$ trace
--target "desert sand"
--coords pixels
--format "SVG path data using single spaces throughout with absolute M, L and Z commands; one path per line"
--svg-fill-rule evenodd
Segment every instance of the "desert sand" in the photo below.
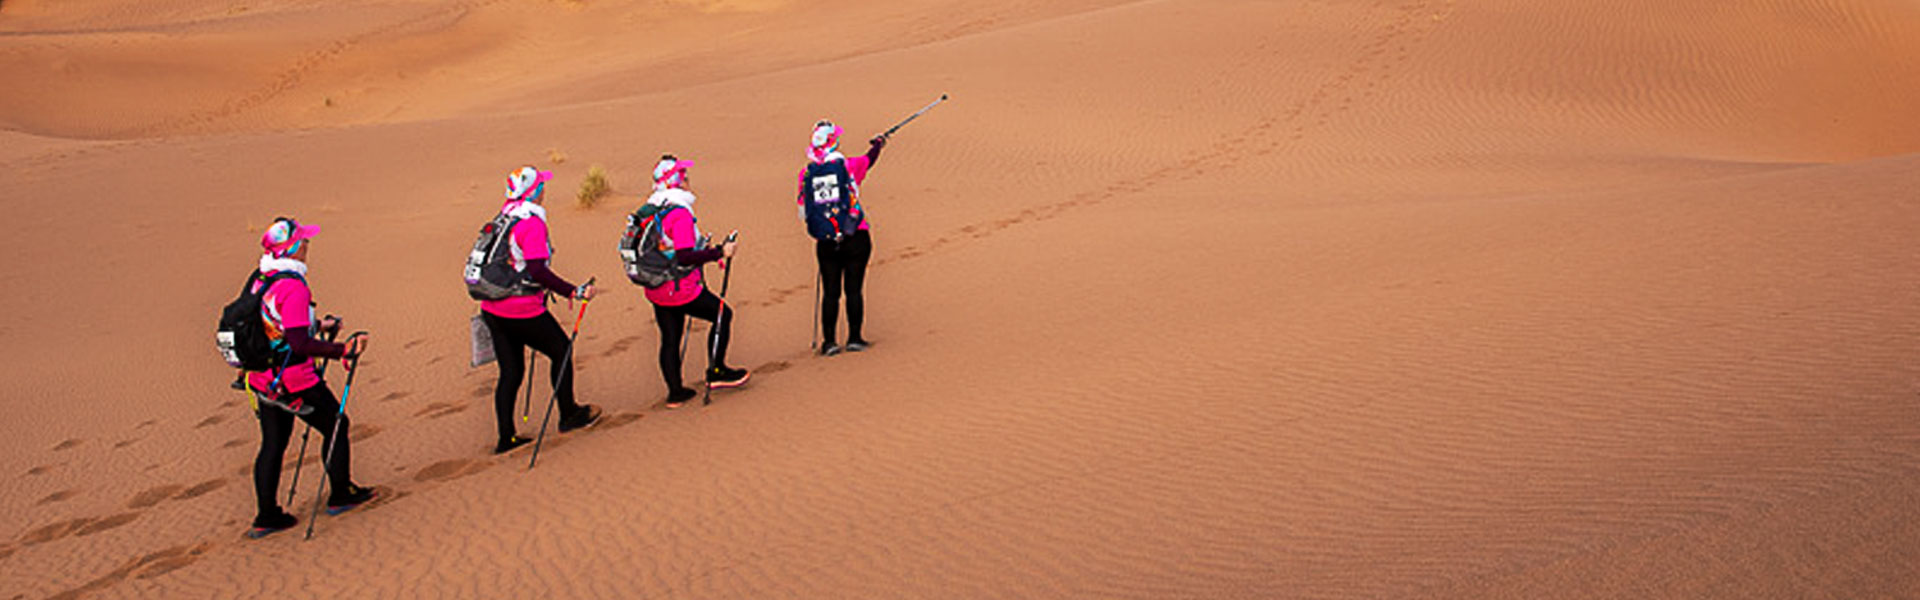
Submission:
M 870 0 L 0 0 L 0 198 L 11 226 L 0 240 L 0 481 L 0 598 L 586 598 L 1920 598 L 1920 120 L 1920 4 L 1910 0 L 1598 1 Z M 324 226 L 309 261 L 319 307 L 375 338 L 350 395 L 357 481 L 386 489 L 383 502 L 261 541 L 245 541 L 259 428 L 212 346 L 215 320 L 256 260 L 260 229 L 279 214 Z M 549 437 L 533 472 L 523 452 L 491 456 L 493 367 L 467 368 L 468 301 L 456 273 L 476 230 L 499 206 L 502 174 L 524 163 L 559 173 L 549 195 L 559 273 L 604 284 L 581 329 L 577 389 L 609 413 L 594 429 Z M 614 245 L 661 152 L 692 158 L 702 228 L 743 232 L 729 299 L 740 311 L 731 356 L 756 376 L 704 408 L 663 409 L 652 311 L 621 275 Z M 867 287 L 870 352 L 820 359 L 807 348 L 815 263 L 791 199 L 811 123 L 826 116 L 847 127 L 847 150 L 944 92 L 954 99 L 899 132 L 863 189 L 877 245 Z M 593 164 L 609 170 L 615 194 L 588 209 L 570 193 Z M 311 447 L 295 513 L 314 497 L 318 443 Z

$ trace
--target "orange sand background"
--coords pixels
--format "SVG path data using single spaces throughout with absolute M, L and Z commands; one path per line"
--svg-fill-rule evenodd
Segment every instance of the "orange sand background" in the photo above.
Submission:
M 778 0 L 3 0 L 0 15 L 0 195 L 11 226 L 0 240 L 0 403 L 0 597 L 721 597 L 725 598 L 1920 597 L 1920 232 L 1920 4 L 1908 0 L 1296 1 Z M 310 259 L 316 300 L 375 338 L 351 397 L 357 480 L 389 489 L 387 502 L 323 521 L 310 543 L 295 533 L 244 543 L 258 429 L 210 344 L 215 317 L 255 261 L 259 228 L 281 213 L 325 226 Z M 501 173 L 529 161 L 559 173 L 550 205 L 560 273 L 607 283 L 580 337 L 579 395 L 610 412 L 595 430 L 550 438 L 537 470 L 491 454 L 493 368 L 466 369 L 467 301 L 454 274 L 475 230 L 498 205 Z M 652 311 L 620 275 L 612 245 L 662 151 L 693 158 L 703 228 L 744 232 L 731 298 L 740 311 L 732 355 L 756 377 L 706 409 L 663 410 Z M 829 116 L 848 128 L 848 149 L 944 91 L 954 99 L 900 133 L 864 189 L 877 243 L 868 286 L 871 352 L 821 360 L 806 349 L 814 260 L 790 199 L 811 122 Z M 570 192 L 593 163 L 607 166 L 617 194 L 591 210 L 571 205 Z M 319 481 L 310 459 L 300 499 Z

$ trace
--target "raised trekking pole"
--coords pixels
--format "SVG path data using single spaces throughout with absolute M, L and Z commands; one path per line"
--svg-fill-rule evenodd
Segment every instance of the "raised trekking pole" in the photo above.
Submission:
M 939 98 L 914 113 L 902 121 L 886 130 L 881 137 L 888 137 L 907 124 L 949 98 L 944 92 Z
M 548 407 L 543 414 L 543 420 L 530 458 L 528 470 L 532 470 L 537 462 L 537 458 L 561 387 L 556 383 L 553 388 Z M 575 348 L 580 326 L 586 312 L 590 299 L 581 301 L 578 313 L 569 338 L 569 345 L 568 349 L 559 365 L 560 372 L 562 377 L 566 376 L 566 369 L 570 368 L 570 361 Z M 589 287 L 593 285 L 595 279 L 591 277 L 583 287 Z
M 297 486 L 304 461 L 304 453 L 308 446 L 312 425 L 301 418 L 303 429 L 300 448 L 297 454 L 296 467 L 289 486 L 289 496 L 286 504 L 292 507 L 297 491 Z M 338 328 L 323 331 L 323 341 L 332 342 L 337 336 Z M 319 375 L 324 376 L 327 364 L 324 359 L 316 366 L 316 370 Z M 327 318 L 333 318 L 331 314 Z
M 730 282 L 730 275 L 736 259 L 731 257 L 726 259 L 723 271 L 723 283 L 719 298 L 719 306 L 711 332 L 709 352 L 709 369 L 716 367 L 717 357 L 717 350 L 719 343 L 719 334 L 723 326 L 721 322 L 725 317 L 728 311 L 725 299 Z M 703 406 L 711 405 L 712 382 L 708 382 L 703 399 Z M 733 243 L 737 237 L 738 231 L 733 231 L 726 239 L 726 243 Z
M 331 433 L 327 437 L 325 450 L 323 454 L 323 474 L 321 483 L 317 489 L 314 504 L 303 540 L 310 540 L 322 505 L 325 501 L 327 484 L 330 478 L 330 467 L 335 454 L 338 438 L 349 398 L 353 381 L 358 369 L 358 357 L 343 360 L 348 376 L 341 395 L 339 406 Z M 352 344 L 352 339 L 368 335 L 364 330 L 349 335 L 348 343 Z

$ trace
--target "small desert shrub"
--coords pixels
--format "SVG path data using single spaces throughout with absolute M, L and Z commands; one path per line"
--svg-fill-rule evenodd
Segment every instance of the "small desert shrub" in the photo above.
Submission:
M 578 205 L 583 208 L 593 208 L 601 198 L 609 194 L 611 190 L 605 170 L 601 165 L 595 164 L 590 167 L 586 176 L 582 181 L 577 196 Z

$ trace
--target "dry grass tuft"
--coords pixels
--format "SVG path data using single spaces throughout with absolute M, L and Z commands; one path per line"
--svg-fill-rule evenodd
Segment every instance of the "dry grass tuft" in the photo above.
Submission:
M 601 165 L 595 164 L 590 167 L 585 177 L 582 181 L 577 196 L 577 202 L 580 207 L 590 209 L 597 205 L 597 201 L 611 193 L 611 188 L 605 170 Z

